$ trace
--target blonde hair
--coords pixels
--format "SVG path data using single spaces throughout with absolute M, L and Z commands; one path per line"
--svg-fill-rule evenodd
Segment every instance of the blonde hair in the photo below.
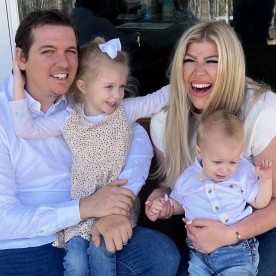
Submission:
M 206 22 L 197 24 L 185 32 L 179 40 L 175 52 L 173 59 L 169 68 L 168 73 L 170 80 L 170 87 L 171 91 L 165 130 L 165 145 L 164 160 L 156 174 L 163 180 L 163 185 L 172 187 L 179 176 L 185 168 L 192 164 L 190 149 L 188 143 L 189 120 L 193 107 L 188 94 L 188 85 L 183 78 L 183 62 L 188 46 L 192 43 L 198 43 L 206 41 L 212 43 L 216 46 L 218 53 L 218 58 L 217 77 L 211 94 L 205 107 L 202 111 L 203 116 L 216 110 L 220 109 L 224 109 L 234 114 L 239 114 L 240 110 L 248 83 L 256 83 L 246 78 L 246 74 L 245 61 L 243 49 L 236 35 L 229 25 L 223 22 Z
M 68 98 L 71 102 L 75 103 L 79 103 L 83 102 L 83 94 L 79 90 L 76 84 L 77 80 L 81 79 L 87 82 L 90 82 L 97 78 L 97 77 L 103 68 L 101 65 L 108 66 L 108 63 L 112 62 L 117 64 L 121 64 L 122 66 L 126 68 L 128 76 L 128 81 L 125 91 L 131 93 L 135 93 L 137 88 L 134 86 L 132 86 L 132 80 L 130 76 L 129 58 L 126 52 L 122 51 L 118 51 L 117 57 L 113 59 L 109 57 L 106 53 L 102 52 L 99 47 L 99 44 L 105 43 L 104 39 L 100 37 L 96 37 L 91 43 L 80 48 L 79 61 L 79 65 L 77 75 L 73 84 L 68 94 Z
M 219 131 L 224 137 L 232 139 L 235 143 L 239 144 L 244 142 L 244 132 L 243 125 L 240 119 L 235 115 L 225 110 L 218 110 L 213 112 L 202 118 L 197 131 L 197 144 L 200 146 L 202 143 L 210 138 L 214 132 Z

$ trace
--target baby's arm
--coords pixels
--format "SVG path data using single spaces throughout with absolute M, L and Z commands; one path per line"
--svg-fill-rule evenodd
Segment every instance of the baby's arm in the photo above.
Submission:
M 251 202 L 250 201 L 250 205 L 257 209 L 263 208 L 267 206 L 271 199 L 272 195 L 272 162 L 265 160 L 261 160 L 256 166 L 256 174 L 259 178 L 259 191 L 255 199 Z

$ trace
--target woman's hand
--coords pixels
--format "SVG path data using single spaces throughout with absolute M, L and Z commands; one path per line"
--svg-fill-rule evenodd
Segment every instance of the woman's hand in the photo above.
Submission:
M 231 226 L 228 226 L 220 222 L 206 219 L 195 219 L 191 222 L 185 219 L 186 226 L 187 232 L 188 237 L 192 240 L 193 246 L 201 252 L 206 253 L 210 253 L 223 246 L 237 243 L 238 239 L 233 229 L 231 229 Z

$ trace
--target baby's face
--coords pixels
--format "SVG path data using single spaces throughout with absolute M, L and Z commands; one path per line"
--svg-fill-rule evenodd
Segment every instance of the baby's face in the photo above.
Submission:
M 205 141 L 201 145 L 197 147 L 197 152 L 202 161 L 203 169 L 208 178 L 212 179 L 216 182 L 220 182 L 225 180 L 231 177 L 235 172 L 237 168 L 240 157 L 243 147 L 243 142 L 235 141 L 233 139 L 225 137 L 222 140 L 222 137 L 214 137 L 214 136 Z

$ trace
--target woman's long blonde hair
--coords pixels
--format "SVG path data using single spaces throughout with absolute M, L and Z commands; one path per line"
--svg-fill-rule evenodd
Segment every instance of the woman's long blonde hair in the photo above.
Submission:
M 199 43 L 205 41 L 213 43 L 217 47 L 218 55 L 218 60 L 217 77 L 208 101 L 202 113 L 203 117 L 215 110 L 224 109 L 235 114 L 239 114 L 240 110 L 245 94 L 247 82 L 245 69 L 245 61 L 243 49 L 239 40 L 230 26 L 222 22 L 208 22 L 206 23 L 200 23 L 192 27 L 184 33 L 178 42 L 172 62 L 168 71 L 171 91 L 165 130 L 165 144 L 164 161 L 159 169 L 158 174 L 165 186 L 172 187 L 179 176 L 185 168 L 192 164 L 190 149 L 188 143 L 189 120 L 193 106 L 188 94 L 188 85 L 183 78 L 183 62 L 188 46 L 192 43 Z

